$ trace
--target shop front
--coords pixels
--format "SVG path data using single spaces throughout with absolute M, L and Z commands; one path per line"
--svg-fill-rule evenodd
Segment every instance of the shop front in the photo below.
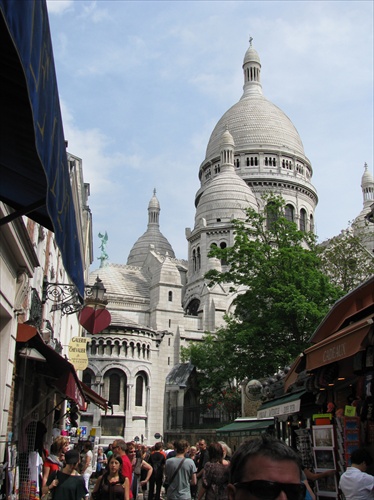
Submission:
M 311 340 L 314 344 L 306 350 L 295 362 L 285 379 L 285 391 L 291 393 L 302 386 L 315 402 L 315 412 L 304 432 L 297 433 L 298 449 L 306 458 L 308 465 L 319 471 L 335 469 L 338 474 L 322 481 L 315 486 L 319 497 L 339 498 L 338 484 L 340 475 L 350 464 L 351 452 L 360 447 L 366 447 L 374 457 L 374 276 L 338 301 L 318 327 Z M 301 401 L 300 414 L 304 416 L 307 410 Z

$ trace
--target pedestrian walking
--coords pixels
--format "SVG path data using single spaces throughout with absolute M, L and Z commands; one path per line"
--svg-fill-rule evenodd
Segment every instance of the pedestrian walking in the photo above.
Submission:
M 191 495 L 190 486 L 196 484 L 196 466 L 193 460 L 185 457 L 185 455 L 189 446 L 188 442 L 184 440 L 181 440 L 176 443 L 176 456 L 166 460 L 165 469 L 166 498 L 169 500 L 191 500 Z

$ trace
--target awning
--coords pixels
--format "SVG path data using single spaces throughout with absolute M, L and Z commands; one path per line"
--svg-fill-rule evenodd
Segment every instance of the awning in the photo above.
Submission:
M 352 356 L 365 348 L 364 341 L 373 325 L 373 318 L 371 316 L 350 325 L 327 338 L 306 349 L 304 353 L 306 357 L 306 369 L 309 371 Z
M 84 292 L 84 282 L 82 258 L 77 233 L 77 226 L 69 173 L 51 39 L 47 9 L 45 0 L 20 0 L 16 1 L 0 0 L 0 88 L 1 102 L 0 125 L 0 200 L 8 205 L 18 213 L 10 215 L 26 215 L 48 229 L 54 231 L 56 242 L 60 250 L 65 269 L 83 298 Z M 7 218 L 0 220 L 0 224 L 6 222 Z
M 33 348 L 41 354 L 45 359 L 46 363 L 42 363 L 40 369 L 41 374 L 45 373 L 53 377 L 55 380 L 51 382 L 57 390 L 61 392 L 65 397 L 72 400 L 78 405 L 79 409 L 84 411 L 86 407 L 85 397 L 79 380 L 73 365 L 64 358 L 52 348 L 45 343 L 37 331 L 35 327 L 24 324 L 18 324 L 17 335 L 17 342 L 27 343 L 29 347 Z
M 82 389 L 87 401 L 91 402 L 106 412 L 108 408 L 107 401 L 94 391 L 88 386 L 82 382 L 81 383 Z
M 266 420 L 238 421 L 236 421 L 223 427 L 216 430 L 217 437 L 225 435 L 244 437 L 247 436 L 259 435 L 262 433 L 267 431 L 270 426 L 274 425 L 273 419 L 268 419 Z
M 257 418 L 264 418 L 277 417 L 290 414 L 296 413 L 300 410 L 301 398 L 307 391 L 299 391 L 299 392 L 289 395 L 284 396 L 265 403 L 260 407 L 257 413 Z
M 295 383 L 298 377 L 300 369 L 301 364 L 305 365 L 305 357 L 303 353 L 301 353 L 292 364 L 289 371 L 286 375 L 284 379 L 284 392 L 287 392 L 288 388 Z

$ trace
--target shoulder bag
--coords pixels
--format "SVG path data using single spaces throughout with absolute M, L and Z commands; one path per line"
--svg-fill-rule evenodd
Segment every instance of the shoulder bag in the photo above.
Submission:
M 185 460 L 185 458 L 183 458 L 174 472 L 170 480 L 170 481 L 165 480 L 163 484 L 163 485 L 166 491 L 170 485 L 173 481 L 184 462 Z

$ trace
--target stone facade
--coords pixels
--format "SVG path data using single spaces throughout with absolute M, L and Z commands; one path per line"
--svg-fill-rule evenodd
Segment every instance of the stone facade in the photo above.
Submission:
M 290 119 L 276 106 L 264 97 L 262 90 L 260 57 L 251 45 L 245 55 L 243 65 L 244 84 L 242 97 L 219 120 L 210 137 L 204 160 L 198 170 L 200 185 L 195 197 L 196 214 L 193 228 L 187 228 L 185 232 L 188 246 L 188 261 L 178 260 L 170 244 L 160 231 L 160 204 L 155 191 L 149 202 L 147 231 L 136 241 L 125 264 L 107 264 L 91 274 L 92 283 L 98 274 L 106 286 L 109 310 L 112 316 L 111 326 L 96 336 L 90 336 L 89 351 L 89 366 L 84 375 L 84 381 L 112 403 L 113 413 L 106 415 L 91 404 L 81 423 L 97 427 L 103 443 L 110 442 L 115 436 L 124 436 L 127 441 L 137 437 L 146 444 L 152 444 L 156 433 L 174 437 L 179 429 L 187 430 L 178 411 L 197 405 L 198 399 L 188 365 L 180 363 L 180 348 L 192 340 L 201 340 L 206 331 L 214 331 L 224 323 L 224 315 L 232 310 L 233 300 L 241 290 L 231 293 L 228 286 L 220 285 L 209 286 L 203 277 L 209 269 L 224 269 L 225 262 L 207 257 L 211 246 L 216 245 L 222 248 L 233 244 L 234 236 L 232 218 L 244 219 L 246 207 L 263 210 L 263 195 L 269 193 L 281 194 L 287 203 L 286 216 L 305 231 L 314 231 L 314 213 L 319 198 L 312 182 L 313 169 L 305 153 L 301 139 Z M 191 437 L 196 432 L 190 429 Z

